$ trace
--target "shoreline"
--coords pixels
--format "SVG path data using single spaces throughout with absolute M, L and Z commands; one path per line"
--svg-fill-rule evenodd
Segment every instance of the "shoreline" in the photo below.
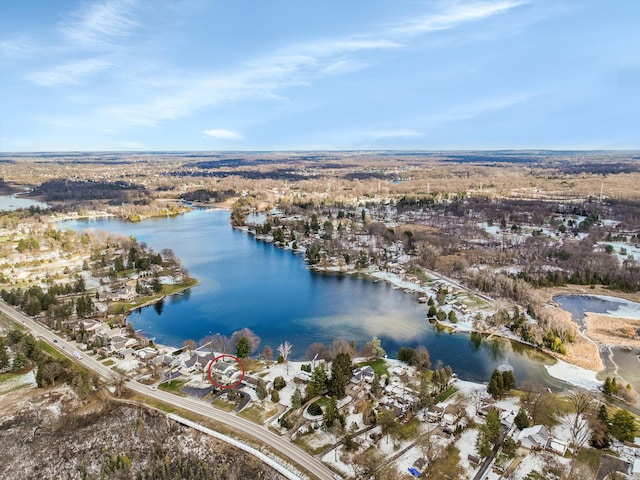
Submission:
M 129 314 L 140 308 L 151 306 L 158 303 L 162 301 L 166 298 L 174 295 L 179 294 L 196 286 L 201 283 L 196 279 L 192 279 L 195 283 L 184 285 L 169 293 L 162 294 L 159 298 L 155 299 L 151 299 L 141 304 L 134 307 L 128 309 L 122 313 L 124 317 L 125 321 Z
M 448 329 L 453 332 L 476 333 L 490 338 L 494 336 L 529 347 L 554 359 L 555 365 L 545 367 L 549 376 L 576 386 L 597 390 L 601 382 L 596 378 L 606 367 L 599 348 L 603 345 L 587 336 L 580 334 L 582 341 L 578 345 L 568 344 L 570 350 L 566 356 L 529 343 L 514 335 L 504 331 L 473 328 L 471 322 L 463 320 L 456 323 L 435 321 L 440 328 Z M 352 267 L 307 265 L 308 269 L 321 274 L 355 275 L 377 282 L 383 280 L 398 289 L 423 297 L 434 295 L 434 291 L 428 286 L 424 286 L 398 273 L 392 273 L 370 268 L 359 270 Z M 555 315 L 568 316 L 572 326 L 576 326 L 568 312 L 564 311 L 552 300 L 553 296 L 561 294 L 592 295 L 606 295 L 629 301 L 640 300 L 640 294 L 627 294 L 623 292 L 615 292 L 600 286 L 594 288 L 577 285 L 568 285 L 543 289 L 536 289 L 540 297 L 546 301 L 546 307 L 555 311 Z M 476 296 L 495 308 L 495 301 L 481 294 L 476 294 L 463 286 L 442 276 L 439 276 L 433 280 L 442 284 L 455 291 L 461 291 L 470 296 Z M 257 240 L 273 244 L 278 248 L 290 251 L 295 254 L 303 253 L 304 249 L 293 250 L 287 246 L 276 245 L 269 236 L 255 234 L 247 226 L 234 227 L 249 234 Z M 429 321 L 426 316 L 425 308 L 425 320 Z M 574 352 L 570 349 L 574 345 Z

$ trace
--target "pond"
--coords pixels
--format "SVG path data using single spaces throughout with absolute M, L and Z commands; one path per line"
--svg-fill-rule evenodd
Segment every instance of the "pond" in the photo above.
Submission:
M 590 312 L 610 315 L 615 317 L 640 319 L 640 304 L 616 297 L 600 295 L 557 295 L 552 298 L 562 309 L 570 313 L 574 321 L 579 325 L 581 330 L 585 330 L 585 313 Z M 617 374 L 633 386 L 636 391 L 640 392 L 640 348 L 616 347 L 603 347 L 599 350 L 606 366 L 606 374 Z

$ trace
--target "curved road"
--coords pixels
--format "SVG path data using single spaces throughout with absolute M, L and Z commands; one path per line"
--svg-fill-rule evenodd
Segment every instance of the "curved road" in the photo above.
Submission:
M 205 416 L 252 437 L 263 444 L 269 446 L 290 460 L 293 464 L 298 465 L 310 472 L 316 478 L 322 480 L 331 480 L 336 478 L 331 470 L 318 460 L 282 438 L 273 433 L 263 426 L 257 425 L 232 413 L 219 410 L 202 401 L 186 397 L 181 397 L 159 390 L 152 390 L 147 386 L 132 380 L 126 382 L 126 386 L 131 390 L 146 396 L 194 413 Z M 17 322 L 27 327 L 41 339 L 45 340 L 72 359 L 76 360 L 108 381 L 114 381 L 122 377 L 120 375 L 93 358 L 82 353 L 74 358 L 73 352 L 78 352 L 73 345 L 30 318 L 1 301 L 0 302 L 0 311 Z

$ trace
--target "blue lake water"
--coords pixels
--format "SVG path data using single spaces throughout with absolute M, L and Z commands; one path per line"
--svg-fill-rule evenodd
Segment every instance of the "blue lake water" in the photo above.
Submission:
M 489 340 L 463 333 L 450 334 L 439 332 L 425 320 L 425 306 L 418 303 L 416 298 L 383 282 L 377 283 L 359 277 L 317 274 L 307 269 L 303 257 L 256 240 L 248 234 L 230 228 L 228 211 L 201 209 L 176 217 L 152 219 L 135 224 L 112 219 L 62 221 L 61 228 L 103 230 L 135 237 L 155 249 L 171 248 L 200 284 L 182 295 L 173 295 L 161 305 L 142 308 L 128 317 L 134 326 L 160 343 L 179 347 L 187 339 L 199 340 L 211 333 L 229 334 L 247 326 L 262 338 L 261 346 L 270 345 L 273 349 L 286 340 L 293 344 L 292 359 L 303 359 L 310 343 L 322 342 L 328 345 L 336 338 L 342 337 L 360 346 L 377 335 L 388 354 L 395 357 L 400 346 L 426 345 L 434 364 L 438 361 L 451 366 L 461 378 L 487 382 L 494 368 L 505 363 L 513 366 L 517 381 L 529 379 L 555 387 L 564 385 L 548 376 L 543 364 L 553 364 L 555 360 L 530 348 L 502 340 Z
M 48 208 L 48 204 L 41 202 L 35 200 L 14 195 L 0 195 L 0 211 L 6 211 L 15 210 L 21 208 L 28 208 L 32 206 L 37 206 L 43 208 Z

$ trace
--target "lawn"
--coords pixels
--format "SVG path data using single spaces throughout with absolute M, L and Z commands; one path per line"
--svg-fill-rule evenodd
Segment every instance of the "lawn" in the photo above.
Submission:
M 577 461 L 589 467 L 589 468 L 594 475 L 598 472 L 603 451 L 595 449 L 589 448 L 584 448 L 579 451 L 577 457 Z
M 167 382 L 161 383 L 158 388 L 165 391 L 182 396 L 187 396 L 182 392 L 182 388 L 187 382 L 184 380 L 178 379 L 174 379 Z
M 470 294 L 461 294 L 455 298 L 471 309 L 477 310 L 480 309 L 485 309 L 492 308 L 492 305 L 483 299 L 474 295 Z
M 413 417 L 410 421 L 404 424 L 398 424 L 396 432 L 397 436 L 402 439 L 407 439 L 416 438 L 418 429 L 421 424 L 421 422 L 418 417 Z
M 265 419 L 270 418 L 278 412 L 278 408 L 276 407 L 267 410 L 261 406 L 254 403 L 245 408 L 239 412 L 239 415 L 244 417 L 258 424 L 262 425 Z
M 213 403 L 214 406 L 221 409 L 225 411 L 231 412 L 232 411 L 236 408 L 236 404 L 234 403 L 230 403 L 230 402 L 226 400 L 221 398 L 217 398 Z
M 39 340 L 38 343 L 39 348 L 45 352 L 52 357 L 59 360 L 67 359 L 68 357 L 60 352 L 55 348 L 48 343 L 42 340 Z
M 195 279 L 191 279 L 187 282 L 178 284 L 166 285 L 162 285 L 162 292 L 157 294 L 146 296 L 142 296 L 137 298 L 131 302 L 115 302 L 109 306 L 109 312 L 113 314 L 120 314 L 134 310 L 141 305 L 152 303 L 158 300 L 164 296 L 172 295 L 192 287 L 199 282 Z
M 440 394 L 436 399 L 436 403 L 439 403 L 444 401 L 451 397 L 451 396 L 457 392 L 457 388 L 453 387 L 455 386 L 450 386 L 447 390 Z
M 103 365 L 107 366 L 111 366 L 115 364 L 114 360 L 110 359 L 103 361 Z
M 390 376 L 384 359 L 379 357 L 378 359 L 357 364 L 360 367 L 371 366 L 375 372 L 380 376 L 385 375 Z
M 0 384 L 8 382 L 18 378 L 23 375 L 24 375 L 24 372 L 18 372 L 12 373 L 14 372 L 10 372 L 6 373 L 0 374 Z

